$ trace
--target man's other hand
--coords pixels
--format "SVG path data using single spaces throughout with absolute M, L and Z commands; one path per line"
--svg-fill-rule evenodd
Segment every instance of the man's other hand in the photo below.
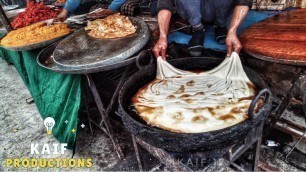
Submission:
M 166 60 L 166 56 L 167 44 L 167 39 L 163 38 L 159 38 L 159 39 L 155 45 L 152 50 L 154 54 L 154 55 L 156 58 L 160 56 L 165 60 Z
M 68 11 L 65 9 L 63 9 L 61 13 L 56 17 L 56 21 L 65 21 L 67 19 L 68 15 Z
M 238 38 L 236 33 L 233 33 L 229 32 L 226 39 L 227 53 L 227 57 L 229 57 L 232 53 L 233 51 L 239 54 L 240 50 L 241 50 L 242 46 Z
M 231 23 L 229 27 L 229 28 L 226 40 L 227 52 L 227 56 L 230 56 L 232 53 L 234 51 L 239 54 L 240 50 L 241 50 L 242 46 L 237 36 L 237 30 L 240 25 L 246 16 L 249 10 L 249 7 L 246 5 L 239 5 L 237 6 L 236 6 L 234 11 Z
M 105 9 L 105 10 L 98 12 L 88 14 L 88 17 L 93 18 L 97 18 L 107 16 L 113 14 L 113 12 L 109 9 Z

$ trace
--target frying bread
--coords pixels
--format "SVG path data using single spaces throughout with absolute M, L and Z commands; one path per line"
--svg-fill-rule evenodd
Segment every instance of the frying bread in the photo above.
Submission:
M 119 13 L 115 14 L 107 17 L 103 19 L 98 19 L 93 21 L 89 21 L 87 26 L 84 30 L 90 30 L 89 35 L 96 38 L 119 38 L 127 36 L 132 34 L 136 32 L 136 28 L 135 27 L 131 22 L 128 17 L 120 15 Z
M 139 116 L 149 124 L 172 132 L 183 133 L 198 133 L 218 130 L 232 126 L 241 122 L 248 118 L 247 112 L 251 102 L 256 92 L 255 87 L 244 72 L 240 59 L 237 53 L 233 53 L 231 57 L 226 59 L 217 67 L 209 71 L 197 73 L 193 72 L 180 70 L 175 68 L 159 57 L 158 60 L 157 75 L 156 79 L 144 86 L 136 93 L 132 99 L 133 105 L 137 111 Z

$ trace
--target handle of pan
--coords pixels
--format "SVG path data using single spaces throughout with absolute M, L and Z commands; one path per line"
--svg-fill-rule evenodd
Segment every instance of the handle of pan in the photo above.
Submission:
M 268 106 L 271 103 L 272 99 L 272 94 L 270 90 L 266 88 L 266 89 L 261 90 L 255 97 L 252 101 L 249 108 L 248 113 L 251 118 L 257 117 L 255 116 L 258 114 L 254 114 L 254 111 L 256 107 L 256 105 L 261 97 L 264 97 L 264 106 Z
M 154 59 L 152 55 L 150 50 L 143 50 L 137 55 L 136 60 L 136 66 L 137 66 L 139 70 L 144 69 L 142 68 L 148 65 L 153 63 Z M 144 65 L 140 62 L 144 61 L 146 61 L 144 62 L 148 61 L 148 64 L 144 64 Z

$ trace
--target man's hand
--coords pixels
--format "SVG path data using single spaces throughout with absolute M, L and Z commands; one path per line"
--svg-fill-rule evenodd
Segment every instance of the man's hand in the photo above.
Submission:
M 237 36 L 237 30 L 239 26 L 242 22 L 246 16 L 249 10 L 249 7 L 247 6 L 236 6 L 234 11 L 231 23 L 229 27 L 229 29 L 226 40 L 227 52 L 227 56 L 230 56 L 233 51 L 239 53 L 242 47 L 242 46 Z
M 156 58 L 160 56 L 162 56 L 163 59 L 166 60 L 167 41 L 167 39 L 169 27 L 171 16 L 172 15 L 170 11 L 168 10 L 160 10 L 157 17 L 158 19 L 159 30 L 160 32 L 159 39 L 155 45 L 152 50 Z
M 109 9 L 104 10 L 99 12 L 93 13 L 88 14 L 88 17 L 94 18 L 98 18 L 103 16 L 107 16 L 113 14 L 113 12 Z
M 57 16 L 56 20 L 61 21 L 65 21 L 67 19 L 68 15 L 68 11 L 65 9 L 63 9 L 61 13 Z
M 165 38 L 159 38 L 159 39 L 155 45 L 152 50 L 154 54 L 155 57 L 158 58 L 156 57 L 162 56 L 163 59 L 166 60 L 166 56 L 167 44 L 167 39 Z
M 242 46 L 238 38 L 236 33 L 230 33 L 230 31 L 227 35 L 226 41 L 227 51 L 227 57 L 229 57 L 232 53 L 233 51 L 239 54 L 240 50 L 241 50 Z

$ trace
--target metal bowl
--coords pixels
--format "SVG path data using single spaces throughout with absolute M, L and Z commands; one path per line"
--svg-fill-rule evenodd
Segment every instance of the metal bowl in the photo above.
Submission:
M 53 54 L 55 62 L 60 66 L 67 67 L 90 68 L 94 66 L 106 67 L 125 60 L 141 50 L 147 43 L 150 37 L 150 33 L 148 28 L 145 22 L 139 19 L 130 17 L 132 23 L 136 26 L 136 33 L 127 36 L 122 38 L 106 39 L 99 39 L 89 36 L 85 29 L 81 29 L 72 34 L 68 37 L 63 40 L 55 49 Z
M 245 72 L 251 81 L 256 85 L 257 89 L 262 90 L 252 101 L 249 111 L 249 118 L 242 122 L 233 126 L 223 129 L 209 132 L 188 134 L 184 133 L 175 133 L 147 125 L 145 121 L 140 118 L 138 114 L 131 109 L 131 99 L 140 88 L 155 78 L 156 74 L 156 65 L 151 65 L 136 73 L 129 78 L 122 87 L 119 96 L 119 105 L 118 114 L 122 119 L 127 130 L 144 141 L 156 147 L 164 149 L 168 151 L 180 152 L 197 151 L 203 151 L 219 149 L 232 146 L 245 138 L 249 131 L 250 132 L 253 127 L 258 126 L 263 122 L 270 110 L 271 104 L 271 95 L 270 90 L 266 89 L 266 85 L 259 75 L 249 68 L 244 67 Z M 174 66 L 182 69 L 193 70 L 208 70 L 216 66 L 222 62 L 222 59 L 214 58 L 194 58 L 190 57 L 190 58 L 177 59 L 168 61 Z M 254 107 L 260 96 L 266 95 L 263 106 L 258 113 L 254 114 Z

